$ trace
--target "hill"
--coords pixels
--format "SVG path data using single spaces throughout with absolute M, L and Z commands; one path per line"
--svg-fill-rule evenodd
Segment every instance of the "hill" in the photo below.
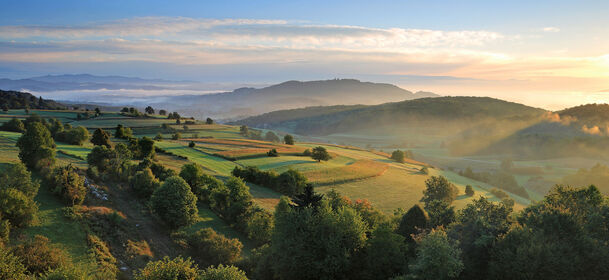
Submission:
M 156 105 L 164 105 L 197 117 L 212 116 L 216 118 L 235 119 L 239 117 L 256 115 L 278 110 L 298 108 L 313 106 L 348 105 L 364 104 L 371 105 L 427 97 L 436 97 L 436 94 L 423 92 L 413 93 L 390 84 L 363 82 L 352 79 L 337 79 L 333 80 L 313 81 L 302 82 L 298 81 L 290 81 L 260 89 L 252 88 L 240 88 L 230 92 L 201 95 L 186 95 L 173 97 Z
M 52 100 L 47 99 L 39 98 L 31 94 L 26 92 L 12 91 L 8 91 L 0 90 L 0 108 L 19 109 L 29 108 L 32 109 L 62 109 L 66 107 L 65 105 Z
M 257 127 L 277 129 L 304 135 L 326 135 L 338 133 L 349 133 L 371 129 L 379 132 L 391 134 L 404 127 L 431 127 L 444 128 L 449 125 L 463 127 L 468 127 L 489 120 L 514 120 L 534 118 L 544 114 L 545 110 L 534 108 L 519 104 L 486 97 L 439 97 L 435 98 L 426 98 L 369 106 L 363 106 L 343 107 L 339 106 L 329 107 L 318 107 L 274 112 L 241 120 L 234 123 Z

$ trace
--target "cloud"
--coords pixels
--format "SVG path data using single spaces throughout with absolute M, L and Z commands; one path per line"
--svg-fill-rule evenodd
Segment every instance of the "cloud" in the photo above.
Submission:
M 543 27 L 545 28 L 541 28 L 542 33 L 543 32 L 547 32 L 554 33 L 560 32 L 560 28 L 556 27 Z

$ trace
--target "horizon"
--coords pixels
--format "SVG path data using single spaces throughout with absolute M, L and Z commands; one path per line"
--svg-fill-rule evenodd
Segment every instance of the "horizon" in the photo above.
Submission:
M 180 1 L 167 5 L 160 2 L 129 2 L 111 1 L 93 4 L 70 1 L 47 3 L 43 1 L 25 1 L 17 3 L 7 3 L 0 13 L 0 78 L 19 79 L 37 76 L 85 73 L 100 76 L 121 76 L 231 85 L 251 84 L 270 85 L 290 80 L 304 81 L 349 78 L 379 83 L 389 83 L 411 91 L 426 91 L 448 96 L 487 96 L 553 110 L 591 103 L 607 103 L 609 90 L 609 39 L 602 36 L 609 21 L 605 15 L 609 12 L 609 3 L 589 0 L 587 6 L 562 1 L 516 2 L 508 4 L 479 1 L 412 3 L 394 3 L 383 1 L 372 4 L 361 1 L 312 2 L 308 4 L 236 1 L 229 3 L 196 3 Z

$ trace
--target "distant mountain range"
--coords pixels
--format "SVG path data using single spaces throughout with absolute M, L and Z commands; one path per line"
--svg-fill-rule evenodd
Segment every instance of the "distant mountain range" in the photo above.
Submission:
M 110 103 L 120 106 L 129 106 L 142 107 L 151 106 L 181 113 L 198 118 L 211 117 L 215 119 L 236 119 L 278 110 L 298 108 L 312 106 L 353 105 L 358 104 L 371 105 L 427 97 L 437 97 L 438 95 L 428 92 L 411 92 L 390 84 L 365 82 L 352 79 L 340 79 L 316 81 L 290 81 L 262 88 L 242 87 L 232 91 L 225 92 L 217 90 L 216 93 L 208 93 L 223 86 L 219 84 L 205 84 L 189 81 L 172 81 L 114 76 L 97 76 L 85 74 L 76 75 L 51 75 L 18 80 L 0 79 L 0 89 L 8 90 L 29 91 L 51 98 L 80 103 Z

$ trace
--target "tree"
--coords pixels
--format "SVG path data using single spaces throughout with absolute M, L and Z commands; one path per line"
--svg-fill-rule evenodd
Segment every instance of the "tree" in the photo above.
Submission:
M 319 162 L 323 161 L 327 161 L 331 159 L 331 157 L 330 155 L 324 147 L 320 146 L 313 148 L 311 155 L 312 159 L 316 160 Z
M 440 230 L 432 230 L 431 232 L 418 240 L 418 244 L 416 258 L 410 268 L 410 272 L 409 276 L 413 279 L 423 279 L 436 280 L 453 279 L 457 278 L 463 269 L 463 265 L 460 259 L 460 251 L 455 244 L 451 243 L 444 231 Z
M 192 192 L 199 197 L 203 194 L 204 190 L 202 189 L 206 188 L 206 182 L 205 178 L 206 174 L 204 173 L 203 168 L 199 165 L 195 163 L 190 163 L 182 166 L 180 171 L 179 176 L 187 182 L 190 187 Z
M 7 122 L 2 124 L 2 126 L 0 126 L 0 130 L 6 131 L 19 132 L 21 133 L 25 131 L 25 127 L 22 121 L 16 118 L 13 118 Z
M 267 131 L 265 135 L 265 140 L 269 142 L 280 142 L 280 138 L 273 132 L 271 131 Z
M 121 110 L 122 113 L 128 113 L 129 112 L 129 108 L 127 107 L 123 107 Z
M 22 227 L 32 224 L 39 206 L 30 198 L 20 191 L 12 188 L 8 188 L 6 189 L 0 189 L 0 216 L 4 219 L 8 220 L 13 227 Z
M 96 106 L 95 111 L 96 115 L 100 115 L 101 114 L 101 110 L 97 107 Z
M 87 192 L 87 190 L 84 184 L 84 178 L 77 173 L 76 168 L 71 165 L 58 167 L 53 171 L 50 179 L 50 183 L 53 193 L 60 196 L 63 200 L 71 205 L 79 205 L 83 203 Z
M 426 212 L 417 204 L 416 204 L 408 210 L 402 217 L 400 221 L 398 226 L 397 233 L 405 237 L 407 241 L 413 242 L 414 240 L 413 236 L 419 233 L 419 231 L 424 229 L 428 227 L 429 222 L 429 218 Z
M 321 200 L 323 199 L 323 195 L 314 192 L 314 188 L 312 184 L 308 183 L 305 187 L 303 192 L 294 196 L 293 200 L 295 204 L 296 208 L 300 209 L 307 208 L 311 208 L 315 209 L 320 206 Z
M 294 137 L 292 135 L 288 134 L 287 133 L 284 137 L 284 143 L 288 145 L 294 145 Z
M 206 120 L 206 124 L 210 125 L 213 124 L 214 124 L 214 123 L 213 119 L 212 119 L 208 117 Z
M 181 137 L 181 133 L 177 132 L 172 135 L 172 140 L 179 140 Z
M 443 176 L 433 176 L 425 181 L 426 188 L 423 192 L 423 198 L 419 201 L 426 203 L 433 200 L 437 200 L 444 201 L 450 204 L 455 200 L 458 193 L 458 189 Z
M 138 142 L 138 148 L 140 156 L 140 158 L 154 158 L 155 153 L 154 144 L 154 140 L 148 137 L 144 136 Z
M 213 229 L 208 227 L 187 235 L 185 239 L 191 252 L 197 259 L 199 263 L 203 263 L 207 266 L 211 265 L 226 264 L 231 264 L 236 262 L 240 258 L 243 245 L 237 238 L 230 239 L 225 237 L 224 235 L 216 233 Z
M 397 162 L 404 163 L 405 161 L 405 154 L 404 152 L 400 150 L 395 150 L 397 151 L 393 151 L 391 155 L 391 159 L 392 159 Z
M 278 176 L 276 180 L 276 187 L 279 192 L 285 195 L 292 196 L 302 193 L 304 191 L 307 184 L 307 179 L 304 175 L 297 171 L 292 169 L 289 169 Z
M 453 206 L 451 206 L 448 202 L 440 200 L 431 200 L 425 204 L 424 209 L 428 213 L 429 217 L 428 228 L 435 228 L 439 226 L 447 226 L 453 222 L 454 222 L 456 218 L 456 214 Z
M 367 227 L 355 210 L 347 207 L 334 210 L 326 202 L 321 204 L 316 211 L 312 208 L 294 209 L 290 206 L 286 197 L 282 197 L 275 211 L 275 226 L 269 249 L 272 261 L 270 265 L 276 277 L 281 280 L 292 279 L 347 279 L 353 268 L 352 263 L 357 254 L 365 247 Z
M 0 251 L 0 279 L 5 279 L 22 280 L 31 279 L 26 274 L 26 270 L 25 266 L 21 263 L 21 259 L 13 254 L 8 250 L 2 248 Z
M 13 248 L 12 253 L 21 259 L 21 261 L 25 266 L 30 274 L 35 275 L 41 274 L 64 266 L 69 263 L 69 257 L 67 252 L 52 245 L 48 238 L 37 234 L 33 239 L 29 239 Z
M 94 145 L 103 146 L 101 145 L 105 146 L 109 148 L 111 147 L 110 134 L 100 128 L 97 128 L 94 132 L 90 142 L 94 144 Z
M 242 125 L 240 128 L 240 134 L 246 137 L 249 136 L 249 130 L 247 126 L 246 125 Z
M 475 193 L 473 187 L 470 185 L 466 185 L 465 193 L 466 195 L 472 197 L 470 196 L 474 196 Z
M 403 236 L 393 232 L 391 226 L 384 224 L 373 231 L 370 238 L 367 243 L 365 250 L 365 257 L 363 273 L 365 279 L 389 279 L 393 276 L 407 272 L 407 258 L 406 254 L 408 249 Z
M 163 109 L 159 110 L 159 115 L 162 115 L 163 116 L 167 114 L 167 111 Z
M 259 246 L 269 242 L 272 234 L 273 224 L 273 219 L 272 214 L 266 211 L 262 210 L 260 211 L 254 211 L 249 217 L 247 221 L 246 230 L 248 238 L 255 242 L 257 246 Z
M 159 216 L 172 228 L 176 228 L 189 225 L 195 222 L 198 216 L 197 197 L 193 194 L 188 185 L 182 178 L 175 176 L 167 179 L 160 188 L 156 189 L 153 194 L 151 199 L 153 211 Z
M 19 191 L 26 195 L 28 198 L 33 199 L 37 194 L 39 189 L 39 185 L 38 181 L 33 181 L 31 177 L 31 173 L 27 169 L 24 164 L 20 163 L 10 165 L 6 170 L 0 171 L 0 189 L 14 189 Z
M 188 147 L 193 148 L 194 148 L 196 144 L 195 143 L 194 141 L 190 141 L 188 145 Z
M 156 112 L 155 111 L 151 106 L 147 106 L 145 109 L 145 112 L 150 115 L 152 115 Z
M 189 258 L 185 259 L 178 257 L 174 259 L 171 259 L 166 256 L 161 260 L 148 262 L 145 267 L 134 273 L 134 280 L 172 280 L 176 279 L 183 280 L 196 280 L 198 276 L 199 272 L 197 265 Z
M 245 272 L 234 266 L 225 266 L 221 264 L 216 267 L 212 266 L 204 270 L 198 280 L 246 280 L 248 279 Z
M 30 169 L 34 169 L 53 165 L 55 161 L 55 143 L 51 137 L 49 130 L 40 122 L 34 122 L 28 124 L 26 132 L 18 139 L 17 144 L 20 150 L 19 157 L 24 164 Z
M 154 191 L 160 187 L 160 183 L 158 179 L 154 176 L 150 168 L 146 168 L 137 172 L 132 178 L 130 183 L 132 188 L 136 193 L 139 196 L 146 199 L 150 198 Z
M 278 151 L 274 148 L 272 149 L 267 152 L 267 156 L 272 157 L 278 157 L 279 155 Z

